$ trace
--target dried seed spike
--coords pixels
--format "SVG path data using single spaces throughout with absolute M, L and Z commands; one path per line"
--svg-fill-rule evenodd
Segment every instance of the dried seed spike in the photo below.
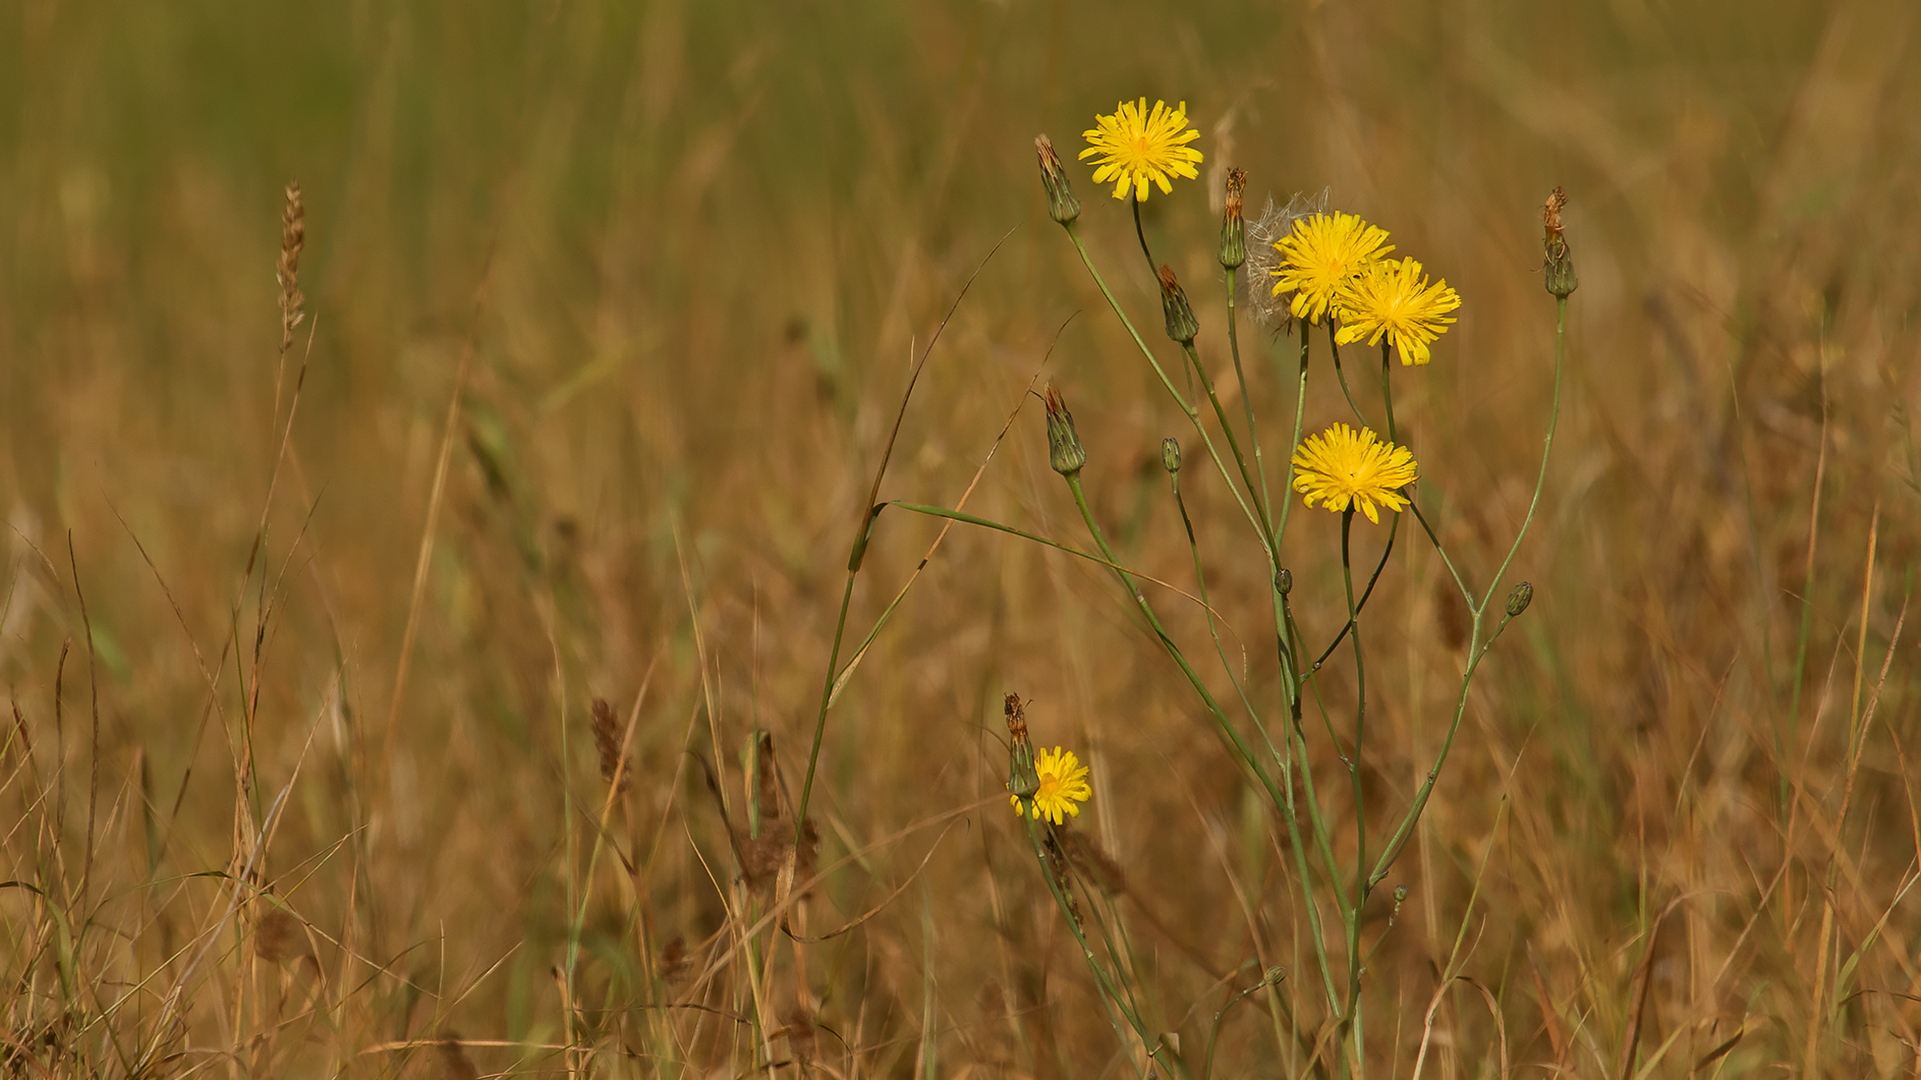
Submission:
M 605 699 L 595 698 L 592 703 L 592 730 L 599 759 L 600 771 L 604 781 L 613 784 L 618 776 L 618 793 L 625 793 L 631 781 L 631 769 L 627 767 L 621 752 L 621 730 L 613 708 Z
M 756 799 L 760 821 L 764 822 L 776 820 L 782 816 L 779 785 L 775 763 L 772 736 L 770 732 L 762 732 L 756 744 L 755 771 Z
M 286 187 L 282 221 L 283 231 L 276 276 L 281 289 L 280 306 L 282 314 L 283 334 L 281 349 L 283 353 L 291 347 L 294 330 L 304 318 L 304 297 L 298 286 L 299 259 L 304 245 L 304 206 L 299 185 L 296 180 Z

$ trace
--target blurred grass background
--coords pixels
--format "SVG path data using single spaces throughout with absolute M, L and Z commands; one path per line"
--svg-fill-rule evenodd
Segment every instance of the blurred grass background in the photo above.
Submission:
M 1184 100 L 1203 134 L 1204 180 L 1147 203 L 1147 234 L 1196 299 L 1208 364 L 1224 365 L 1215 167 L 1248 168 L 1250 203 L 1328 187 L 1466 300 L 1430 367 L 1394 373 L 1429 507 L 1455 559 L 1483 581 L 1521 518 L 1545 423 L 1554 310 L 1539 277 L 1539 203 L 1559 183 L 1582 285 L 1571 302 L 1571 373 L 1544 512 L 1514 569 L 1540 591 L 1487 668 L 1426 824 L 1393 878 L 1413 892 L 1369 971 L 1381 1070 L 1404 1074 L 1456 934 L 1502 1020 L 1458 984 L 1435 1014 L 1440 1074 L 1548 1073 L 1661 1075 L 1895 1075 L 1918 1060 L 1914 638 L 1901 628 L 1917 558 L 1916 382 L 1921 84 L 1910 3 L 1349 3 L 1242 5 L 935 3 L 142 4 L 21 2 L 0 35 L 0 507 L 10 523 L 0 670 L 19 717 L 7 748 L 6 1056 L 16 1073 L 275 1072 L 747 1071 L 802 1058 L 845 1075 L 1126 1075 L 1091 988 L 1004 807 L 1000 695 L 1021 692 L 1039 744 L 1074 746 L 1095 769 L 1086 831 L 1127 873 L 1122 912 L 1154 1017 L 1197 1062 L 1216 1008 L 1274 964 L 1311 1035 L 1314 994 L 1276 830 L 1166 664 L 1095 569 L 984 532 L 954 531 L 830 714 L 816 799 L 824 866 L 857 852 L 807 903 L 810 932 L 841 926 L 925 874 L 856 930 L 778 959 L 765 987 L 737 957 L 705 988 L 674 972 L 678 940 L 697 975 L 741 934 L 734 855 L 694 753 L 715 765 L 737 824 L 752 731 L 767 729 L 788 784 L 798 787 L 852 529 L 913 357 L 1004 232 L 928 362 L 882 494 L 952 505 L 1038 370 L 1061 383 L 1089 448 L 1089 491 L 1129 560 L 1177 584 L 1191 576 L 1157 448 L 1184 428 L 1045 214 L 1030 139 L 1047 131 L 1071 158 L 1093 116 L 1123 98 Z M 1386 809 L 1405 805 L 1452 701 L 1459 620 L 1426 544 L 1402 544 L 1376 601 L 1369 770 Z M 638 714 L 619 847 L 592 875 L 572 1024 L 554 977 L 603 795 L 587 719 L 595 696 Z M 292 395 L 275 411 L 280 188 L 304 187 L 310 353 L 259 567 L 247 571 Z M 1259 686 L 1273 683 L 1260 564 L 1216 478 L 1189 470 L 1213 588 Z M 968 509 L 1070 541 L 1079 534 L 1026 406 Z M 1159 325 L 1125 213 L 1074 165 L 1089 243 L 1143 327 Z M 257 877 L 316 937 L 262 952 L 260 912 L 222 921 L 249 855 L 245 824 L 292 784 Z M 860 632 L 913 571 L 936 527 L 885 514 L 855 602 Z M 1336 521 L 1309 514 L 1289 537 L 1305 618 L 1337 627 Z M 1289 338 L 1242 326 L 1272 463 L 1289 427 Z M 1227 1015 L 1221 1075 L 1271 1075 L 1283 1053 L 1280 1012 L 1255 1000 Z M 394 694 L 443 435 L 464 356 L 468 365 L 402 693 Z M 1342 418 L 1323 365 L 1308 424 Z M 789 1030 L 756 1056 L 754 1002 Z M 260 789 L 237 799 L 236 761 L 251 743 Z M 1183 608 L 1175 631 L 1203 648 L 1205 624 Z

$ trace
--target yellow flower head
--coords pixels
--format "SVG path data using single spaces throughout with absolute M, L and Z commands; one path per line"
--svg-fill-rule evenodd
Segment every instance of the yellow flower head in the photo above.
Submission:
M 1324 434 L 1308 436 L 1292 455 L 1292 461 L 1299 469 L 1293 485 L 1296 491 L 1304 494 L 1304 505 L 1311 508 L 1320 500 L 1329 511 L 1342 512 L 1358 507 L 1372 523 L 1379 524 L 1376 503 L 1398 513 L 1408 502 L 1397 490 L 1417 480 L 1417 463 L 1408 449 L 1380 441 L 1374 431 L 1364 428 L 1357 432 L 1344 423 L 1335 423 Z
M 1146 201 L 1150 179 L 1165 194 L 1171 194 L 1169 175 L 1192 179 L 1199 177 L 1195 165 L 1204 158 L 1200 150 L 1184 145 L 1199 137 L 1199 131 L 1189 128 L 1184 103 L 1170 110 L 1163 101 L 1157 101 L 1150 114 L 1144 96 L 1136 103 L 1121 101 L 1114 115 L 1096 115 L 1097 127 L 1083 132 L 1090 145 L 1078 154 L 1081 161 L 1097 156 L 1093 180 L 1097 185 L 1115 181 L 1114 199 L 1126 198 L 1131 187 L 1136 201 Z
M 1402 365 L 1426 365 L 1430 359 L 1429 345 L 1456 320 L 1446 314 L 1461 306 L 1459 295 L 1442 280 L 1430 285 L 1422 276 L 1422 264 L 1411 258 L 1372 263 L 1348 280 L 1339 290 L 1336 301 L 1343 323 L 1336 340 L 1344 345 L 1366 336 L 1370 346 L 1378 345 L 1384 337 L 1400 354 Z
M 1277 278 L 1272 290 L 1275 297 L 1291 289 L 1295 294 L 1289 309 L 1293 316 L 1317 324 L 1324 323 L 1330 310 L 1340 316 L 1336 293 L 1354 275 L 1395 249 L 1387 243 L 1388 233 L 1354 215 L 1338 212 L 1331 215 L 1318 213 L 1295 221 L 1292 233 L 1273 244 L 1280 255 L 1280 265 L 1270 272 Z
M 1031 799 L 1031 814 L 1037 820 L 1044 815 L 1056 825 L 1063 824 L 1063 815 L 1078 816 L 1080 809 L 1077 803 L 1091 799 L 1091 789 L 1086 779 L 1089 769 L 1081 765 L 1073 752 L 1065 752 L 1058 746 L 1051 751 L 1041 749 L 1035 756 L 1035 766 L 1039 779 L 1039 788 Z M 1017 795 L 1010 795 L 1010 800 L 1018 816 L 1023 812 L 1022 799 Z

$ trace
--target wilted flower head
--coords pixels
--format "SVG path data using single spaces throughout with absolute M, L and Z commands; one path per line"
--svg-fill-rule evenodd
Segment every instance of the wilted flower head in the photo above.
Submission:
M 1149 112 L 1144 96 L 1137 102 L 1121 101 L 1113 115 L 1096 115 L 1097 127 L 1083 132 L 1091 144 L 1078 155 L 1081 160 L 1095 159 L 1094 183 L 1115 182 L 1113 197 L 1119 199 L 1127 198 L 1131 190 L 1136 201 L 1146 201 L 1150 181 L 1165 194 L 1171 194 L 1170 176 L 1198 178 L 1196 166 L 1203 158 L 1201 151 L 1185 145 L 1200 136 L 1197 130 L 1188 128 L 1184 101 L 1172 110 L 1159 100 Z
M 1280 264 L 1278 241 L 1291 234 L 1297 221 L 1326 211 L 1331 189 L 1324 189 L 1312 196 L 1296 192 L 1285 205 L 1276 205 L 1270 198 L 1260 216 L 1246 219 L 1246 299 L 1251 313 L 1256 320 L 1271 326 L 1285 326 L 1293 321 L 1287 302 L 1290 298 L 1273 292 L 1271 284 Z

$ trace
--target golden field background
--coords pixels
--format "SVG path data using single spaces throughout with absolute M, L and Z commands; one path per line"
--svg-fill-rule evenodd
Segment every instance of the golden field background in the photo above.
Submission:
M 1406 1075 L 1457 936 L 1466 973 L 1433 1014 L 1432 1074 L 1637 1076 L 1899 1075 L 1917 1067 L 1916 629 L 1906 625 L 1921 523 L 1915 440 L 1921 87 L 1915 10 L 1904 2 L 1314 5 L 946 3 L 67 4 L 22 0 L 0 35 L 0 507 L 9 521 L 0 668 L 16 718 L 4 747 L 4 1058 L 10 1075 L 493 1075 L 501 1073 L 1133 1076 L 1005 804 L 1004 692 L 1023 695 L 1037 743 L 1077 749 L 1096 789 L 1080 825 L 1126 872 L 1119 910 L 1151 1011 L 1196 1070 L 1217 1008 L 1273 965 L 1289 978 L 1223 1020 L 1217 1074 L 1267 1077 L 1294 1067 L 1281 1004 L 1312 1034 L 1314 989 L 1278 827 L 1098 569 L 983 530 L 953 530 L 829 713 L 815 803 L 827 876 L 800 909 L 806 933 L 860 925 L 796 953 L 763 927 L 743 960 L 749 896 L 701 760 L 741 823 L 756 729 L 798 790 L 854 528 L 913 359 L 976 271 L 915 392 L 882 495 L 952 506 L 1019 408 L 967 509 L 1069 542 L 1082 539 L 1026 389 L 1038 371 L 1068 394 L 1089 452 L 1089 494 L 1125 560 L 1180 585 L 1192 574 L 1157 452 L 1183 426 L 1045 211 L 1030 140 L 1045 131 L 1065 150 L 1121 97 L 1187 101 L 1205 175 L 1147 203 L 1146 234 L 1195 298 L 1209 369 L 1225 368 L 1214 167 L 1246 167 L 1251 203 L 1329 188 L 1465 298 L 1430 367 L 1395 370 L 1398 414 L 1422 463 L 1421 503 L 1470 577 L 1484 585 L 1524 512 L 1547 418 L 1554 309 L 1540 279 L 1540 200 L 1562 184 L 1577 269 L 1562 420 L 1541 514 L 1510 576 L 1535 583 L 1535 603 L 1491 655 L 1419 838 L 1390 879 L 1411 891 L 1368 972 L 1375 1075 Z M 1370 610 L 1370 818 L 1405 805 L 1445 724 L 1461 660 L 1438 560 L 1406 531 Z M 1243 644 L 1255 690 L 1275 680 L 1259 552 L 1213 473 L 1184 474 L 1216 602 Z M 1072 164 L 1091 250 L 1144 330 L 1160 325 L 1125 212 Z M 938 526 L 889 510 L 857 587 L 850 633 L 863 634 L 925 554 Z M 1324 634 L 1339 626 L 1338 521 L 1316 511 L 1289 533 L 1299 611 Z M 278 390 L 280 189 L 304 188 L 306 324 Z M 1291 423 L 1291 339 L 1241 326 L 1271 464 Z M 588 716 L 596 696 L 638 717 L 609 844 L 588 867 L 604 797 Z M 1345 416 L 1323 363 L 1308 399 L 1310 428 Z M 1209 648 L 1197 610 L 1160 601 L 1191 655 Z M 1353 690 L 1337 661 L 1323 688 L 1336 713 Z M 250 832 L 285 791 L 270 845 Z M 569 929 L 585 911 L 569 993 Z

